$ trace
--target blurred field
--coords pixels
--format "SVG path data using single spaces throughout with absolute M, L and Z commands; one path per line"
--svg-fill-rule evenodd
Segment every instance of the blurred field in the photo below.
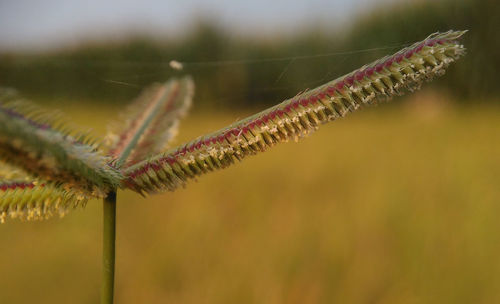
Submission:
M 224 171 L 210 174 L 180 191 L 144 199 L 129 192 L 119 192 L 117 239 L 117 303 L 500 303 L 500 267 L 500 185 L 500 108 L 493 105 L 455 108 L 429 95 L 421 94 L 395 106 L 384 105 L 352 114 L 346 119 L 326 125 L 318 132 L 298 143 L 285 144 Z M 0 257 L 0 303 L 95 303 L 99 301 L 101 260 L 101 204 L 92 200 L 85 210 L 77 210 L 63 219 L 29 223 L 10 221 L 0 227 L 1 250 Z M 195 109 L 195 114 L 182 123 L 179 142 L 223 126 L 248 113 L 215 113 Z M 105 130 L 105 121 L 116 116 L 113 109 L 95 105 L 87 108 L 83 105 L 65 109 L 79 123 L 94 126 L 98 133 Z

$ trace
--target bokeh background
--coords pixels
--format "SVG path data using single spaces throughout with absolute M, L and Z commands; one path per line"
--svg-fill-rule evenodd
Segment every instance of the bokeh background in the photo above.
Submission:
M 495 0 L 441 1 L 354 0 L 350 1 L 161 1 L 4 1 L 0 2 L 0 86 L 13 87 L 28 98 L 47 107 L 61 109 L 78 125 L 91 126 L 99 136 L 106 133 L 106 125 L 147 85 L 185 74 L 192 75 L 198 88 L 190 116 L 183 123 L 174 145 L 217 129 L 308 88 L 312 88 L 439 30 L 469 29 L 464 41 L 469 54 L 449 69 L 446 75 L 414 94 L 374 108 L 368 108 L 329 125 L 302 141 L 280 146 L 226 170 L 205 176 L 185 189 L 145 199 L 128 191 L 118 193 L 116 303 L 500 303 L 500 222 L 497 217 L 500 211 L 500 90 L 497 81 L 500 68 L 499 4 Z M 100 290 L 102 209 L 99 201 L 91 201 L 84 210 L 78 209 L 62 219 L 24 223 L 9 221 L 0 227 L 0 303 L 97 303 Z M 182 72 L 169 67 L 171 59 L 184 63 Z

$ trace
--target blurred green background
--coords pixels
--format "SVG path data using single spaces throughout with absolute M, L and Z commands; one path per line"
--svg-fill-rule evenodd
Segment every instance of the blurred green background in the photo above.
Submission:
M 131 34 L 129 38 L 83 42 L 69 48 L 57 48 L 43 51 L 5 52 L 0 57 L 0 71 L 3 86 L 15 87 L 29 97 L 71 100 L 83 100 L 87 102 L 123 104 L 135 97 L 143 86 L 181 74 L 192 74 L 197 85 L 197 104 L 227 108 L 246 108 L 273 104 L 300 91 L 320 85 L 328 80 L 336 78 L 380 57 L 396 51 L 403 46 L 423 39 L 432 33 L 440 31 L 469 29 L 464 41 L 470 53 L 460 64 L 450 70 L 447 76 L 437 83 L 439 87 L 447 90 L 460 102 L 477 103 L 477 99 L 484 99 L 499 95 L 500 89 L 496 83 L 500 60 L 497 51 L 500 47 L 498 31 L 500 27 L 500 6 L 496 0 L 452 0 L 448 1 L 385 1 L 366 12 L 359 13 L 349 26 L 329 27 L 313 23 L 286 35 L 270 34 L 259 32 L 251 36 L 235 33 L 209 17 L 196 19 L 193 27 L 180 37 Z M 170 59 L 186 63 L 183 71 L 177 72 L 169 67 Z M 322 55 L 337 54 L 328 56 L 288 59 L 292 57 Z M 271 62 L 265 59 L 278 59 Z
M 366 109 L 326 126 L 301 142 L 282 145 L 224 171 L 210 174 L 174 193 L 143 198 L 127 191 L 118 193 L 116 303 L 500 303 L 500 243 L 498 215 L 500 211 L 500 98 L 496 72 L 500 71 L 499 7 L 497 1 L 476 1 L 386 1 L 355 17 L 350 24 L 338 28 L 312 23 L 300 31 L 271 39 L 264 34 L 241 38 L 211 19 L 202 20 L 183 37 L 171 38 L 136 35 L 112 43 L 86 41 L 76 47 L 37 51 L 4 51 L 0 57 L 0 84 L 15 88 L 35 102 L 63 110 L 78 125 L 91 126 L 97 134 L 105 134 L 108 121 L 118 118 L 118 112 L 149 83 L 188 73 L 194 77 L 197 87 L 192 114 L 183 122 L 175 145 L 221 127 L 307 88 L 324 83 L 433 32 L 454 29 L 470 29 L 464 40 L 469 54 L 451 67 L 445 76 L 416 93 L 380 106 Z M 99 301 L 101 261 L 101 202 L 92 200 L 84 210 L 78 209 L 62 219 L 24 223 L 9 221 L 0 227 L 0 303 L 95 303 Z M 173 71 L 167 64 L 173 59 L 186 63 L 183 71 Z

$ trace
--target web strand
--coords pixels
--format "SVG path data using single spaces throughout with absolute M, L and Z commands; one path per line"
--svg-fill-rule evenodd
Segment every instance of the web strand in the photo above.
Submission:
M 331 58 L 343 56 L 341 63 L 345 62 L 350 55 L 395 49 L 408 46 L 409 43 L 355 50 L 306 55 L 253 59 L 226 60 L 210 61 L 183 61 L 173 60 L 182 66 L 181 71 L 188 72 L 192 72 L 200 69 L 224 67 L 238 65 L 250 65 L 266 63 L 271 63 L 288 62 L 280 73 L 271 87 L 263 88 L 262 91 L 275 90 L 286 90 L 290 86 L 285 86 L 277 87 L 277 84 L 281 82 L 292 66 L 299 61 L 326 58 Z M 132 61 L 112 62 L 87 62 L 91 65 L 107 65 L 121 67 L 161 67 L 165 69 L 159 72 L 137 74 L 111 79 L 102 79 L 111 84 L 127 86 L 137 88 L 142 88 L 142 86 L 129 82 L 129 80 L 135 80 L 162 75 L 167 76 L 180 72 L 176 69 L 173 69 L 170 62 L 136 62 Z M 333 73 L 336 69 L 329 70 L 323 77 L 309 83 L 314 84 L 324 80 Z

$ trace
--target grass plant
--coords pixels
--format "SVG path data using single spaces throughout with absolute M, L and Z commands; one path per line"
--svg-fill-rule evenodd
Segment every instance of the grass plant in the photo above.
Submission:
M 375 104 L 416 89 L 424 82 L 442 75 L 450 64 L 465 54 L 465 48 L 458 42 L 464 31 L 451 31 L 444 33 L 436 33 L 421 41 L 314 89 L 303 92 L 272 107 L 221 129 L 175 147 L 168 147 L 176 132 L 180 119 L 186 114 L 194 94 L 194 85 L 191 78 L 173 79 L 163 84 L 156 84 L 146 90 L 125 112 L 122 123 L 114 123 L 105 139 L 97 140 L 85 132 L 80 132 L 68 126 L 63 115 L 48 113 L 23 100 L 11 91 L 5 89 L 0 97 L 0 189 L 0 219 L 17 218 L 24 220 L 46 219 L 55 214 L 62 216 L 73 208 L 84 205 L 90 199 L 99 198 L 104 200 L 103 253 L 103 280 L 102 303 L 113 303 L 115 251 L 116 199 L 118 189 L 129 189 L 144 195 L 175 190 L 203 174 L 227 167 L 251 155 L 258 154 L 279 143 L 299 139 L 318 129 L 321 124 L 338 119 L 363 106 Z

